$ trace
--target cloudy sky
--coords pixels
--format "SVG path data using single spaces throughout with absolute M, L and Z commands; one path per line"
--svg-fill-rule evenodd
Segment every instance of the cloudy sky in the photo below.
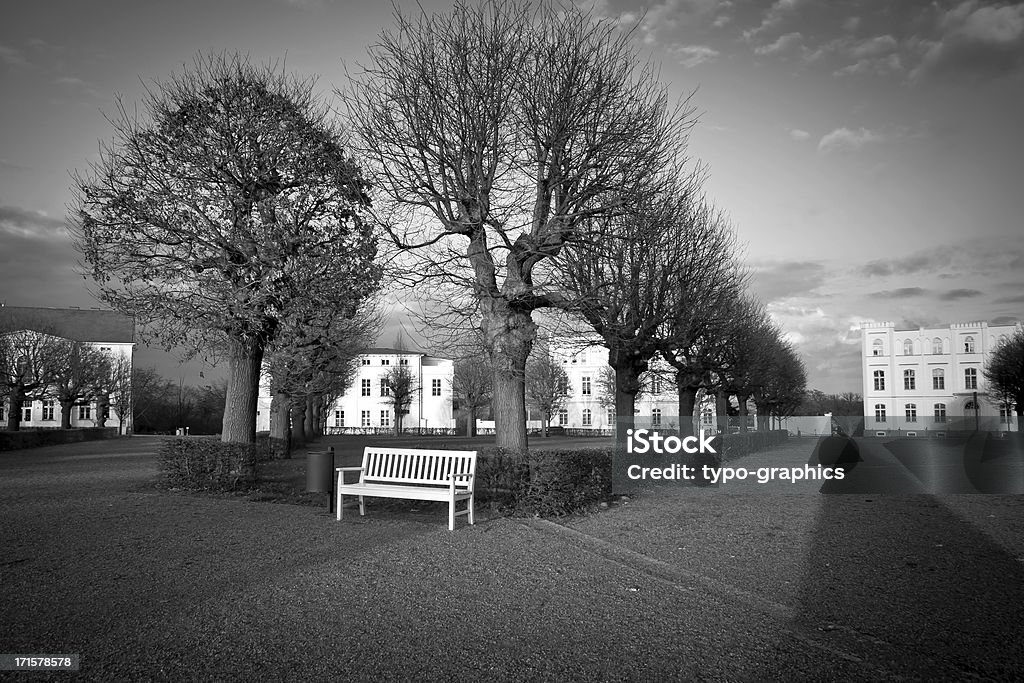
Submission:
M 757 293 L 797 343 L 808 367 L 811 386 L 828 391 L 861 390 L 857 323 L 869 319 L 913 326 L 972 320 L 1011 322 L 1024 316 L 1024 3 L 957 1 L 913 2 L 780 0 L 776 2 L 679 0 L 652 3 L 600 0 L 587 6 L 630 27 L 643 54 L 661 64 L 661 77 L 678 97 L 691 93 L 702 118 L 691 137 L 691 152 L 711 168 L 707 191 L 731 217 L 743 243 Z M 289 71 L 318 76 L 325 94 L 344 81 L 343 64 L 361 61 L 368 43 L 392 20 L 388 3 L 365 2 L 241 0 L 160 2 L 54 0 L 7 6 L 0 35 L 0 298 L 9 305 L 97 307 L 77 269 L 77 257 L 63 228 L 71 173 L 96 158 L 98 141 L 112 135 L 104 114 L 112 112 L 115 94 L 136 102 L 146 82 L 167 78 L 200 51 L 238 50 L 258 61 L 285 60 Z M 157 351 L 142 349 L 139 359 L 195 381 L 196 366 L 177 369 Z M 422 0 L 427 11 L 451 7 L 449 0 Z M 393 323 L 382 342 L 394 337 Z

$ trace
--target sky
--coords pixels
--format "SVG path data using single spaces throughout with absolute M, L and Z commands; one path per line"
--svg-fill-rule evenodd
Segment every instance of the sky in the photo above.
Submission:
M 704 190 L 734 223 L 751 275 L 751 287 L 801 353 L 812 387 L 828 392 L 861 391 L 859 323 L 888 320 L 906 328 L 979 320 L 1001 325 L 1024 317 L 1024 3 L 957 1 L 778 0 L 774 2 L 675 0 L 651 3 L 589 0 L 581 5 L 629 30 L 641 55 L 660 66 L 660 77 L 675 98 L 690 96 L 701 117 L 690 135 L 689 153 L 710 171 Z M 98 307 L 64 226 L 73 173 L 96 159 L 99 141 L 111 139 L 115 95 L 130 104 L 139 100 L 145 85 L 179 72 L 200 52 L 238 51 L 259 62 L 282 61 L 290 72 L 319 77 L 318 87 L 327 97 L 366 56 L 366 49 L 393 21 L 390 3 L 304 0 L 244 0 L 154 2 L 93 0 L 8 4 L 0 34 L 0 299 L 9 305 Z M 203 384 L 201 363 L 182 365 L 161 350 L 142 347 L 136 361 L 188 382 Z M 403 320 L 391 314 L 380 342 L 389 345 Z M 448 0 L 421 0 L 426 12 L 449 10 Z

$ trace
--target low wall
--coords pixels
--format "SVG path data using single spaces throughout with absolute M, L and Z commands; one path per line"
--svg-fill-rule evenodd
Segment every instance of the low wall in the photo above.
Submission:
M 106 428 L 79 428 L 66 430 L 52 429 L 40 430 L 0 431 L 0 451 L 31 448 L 69 443 L 104 439 L 117 438 L 119 430 L 116 426 Z

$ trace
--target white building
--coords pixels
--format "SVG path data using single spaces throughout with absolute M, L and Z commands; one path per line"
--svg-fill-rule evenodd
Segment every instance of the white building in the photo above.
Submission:
M 565 406 L 551 423 L 567 429 L 596 430 L 603 433 L 612 434 L 615 423 L 614 395 L 609 391 L 613 371 L 608 364 L 609 353 L 606 347 L 595 345 L 577 349 L 553 344 L 550 352 L 554 361 L 560 362 L 568 377 L 569 397 Z M 668 379 L 672 374 L 660 358 L 652 361 L 652 372 L 648 373 L 644 389 L 635 405 L 637 425 L 675 429 L 679 424 L 678 395 L 674 385 Z M 701 417 L 699 427 L 710 431 L 715 425 L 715 407 L 713 399 L 704 399 L 702 391 L 698 396 Z
M 1013 334 L 1021 325 L 991 326 L 984 322 L 958 323 L 939 328 L 897 329 L 892 322 L 867 323 L 862 326 L 862 368 L 866 434 L 881 435 L 898 433 L 915 435 L 926 430 L 940 432 L 980 428 L 990 430 L 1015 429 L 1016 420 L 1012 405 L 1006 405 L 988 391 L 983 372 L 988 358 L 1001 340 Z
M 403 419 L 403 431 L 415 432 L 455 430 L 453 396 L 454 362 L 449 359 L 430 356 L 420 352 L 389 348 L 369 348 L 359 356 L 360 365 L 352 382 L 345 392 L 327 412 L 325 433 L 350 433 L 383 432 L 395 429 L 394 406 L 388 403 L 388 389 L 382 380 L 392 367 L 407 367 L 414 379 L 415 390 L 409 410 Z M 258 406 L 257 431 L 269 431 L 271 397 L 265 381 L 261 386 Z
M 0 328 L 12 331 L 30 330 L 62 338 L 86 343 L 116 358 L 126 358 L 131 364 L 135 343 L 133 318 L 114 311 L 98 309 L 25 307 L 0 306 Z M 53 397 L 23 403 L 20 427 L 25 428 L 59 428 L 61 424 L 61 407 Z M 71 427 L 94 427 L 100 424 L 97 401 L 73 407 L 71 418 Z M 116 427 L 119 423 L 119 417 L 114 406 L 109 406 L 106 427 Z M 5 396 L 0 404 L 0 429 L 8 419 L 8 400 Z M 132 426 L 131 410 L 120 423 L 123 433 L 130 433 Z

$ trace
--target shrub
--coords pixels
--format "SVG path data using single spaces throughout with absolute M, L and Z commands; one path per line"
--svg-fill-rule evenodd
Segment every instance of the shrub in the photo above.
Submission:
M 479 451 L 477 469 L 477 488 L 483 500 L 499 503 L 508 507 L 518 514 L 547 517 L 571 514 L 608 498 L 611 493 L 612 449 L 554 450 L 531 452 L 528 456 L 498 448 L 486 448 Z
M 158 465 L 165 484 L 172 487 L 199 490 L 230 491 L 251 486 L 256 480 L 256 466 L 260 459 L 260 449 L 256 446 L 238 443 L 226 443 L 213 439 L 193 438 L 168 440 L 161 448 L 158 454 Z
M 769 431 L 755 431 L 723 435 L 721 439 L 722 444 L 721 461 L 728 461 L 743 457 L 785 442 L 788 437 L 788 430 L 773 430 Z

